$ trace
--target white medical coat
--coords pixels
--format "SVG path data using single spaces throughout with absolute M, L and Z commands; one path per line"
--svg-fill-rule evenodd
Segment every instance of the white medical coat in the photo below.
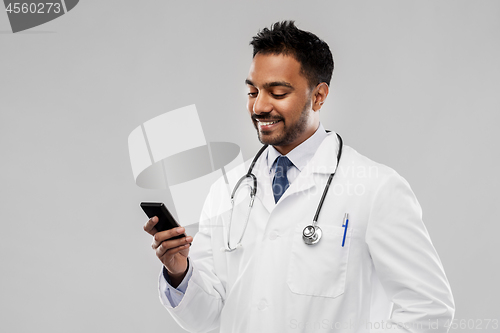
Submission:
M 314 156 L 275 205 L 264 151 L 253 170 L 258 180 L 258 191 L 241 247 L 233 252 L 221 252 L 227 241 L 227 229 L 230 217 L 228 187 L 222 180 L 213 185 L 204 207 L 199 231 L 193 241 L 190 253 L 190 265 L 194 268 L 185 294 L 179 305 L 173 309 L 165 295 L 165 280 L 160 278 L 160 299 L 180 326 L 191 332 L 206 332 L 220 326 L 220 332 L 445 332 L 454 314 L 453 297 L 441 263 L 422 221 L 421 209 L 408 183 L 392 169 L 370 160 L 345 145 L 340 163 L 336 171 L 337 141 L 334 133 L 330 133 L 320 146 Z M 329 175 L 336 172 L 317 222 L 323 231 L 323 237 L 317 245 L 309 246 L 302 241 L 302 229 L 312 221 Z M 247 187 L 243 187 L 239 194 L 233 217 L 231 243 L 235 245 L 244 227 L 249 201 Z M 342 225 L 345 212 L 350 215 L 344 246 L 342 246 L 345 229 Z

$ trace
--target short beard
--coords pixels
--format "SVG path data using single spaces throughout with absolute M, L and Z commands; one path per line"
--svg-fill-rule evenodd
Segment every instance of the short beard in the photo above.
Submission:
M 312 104 L 312 100 L 310 98 L 305 104 L 302 110 L 301 115 L 297 123 L 290 127 L 289 128 L 285 122 L 284 125 L 283 132 L 278 137 L 264 139 L 262 138 L 258 128 L 258 124 L 254 121 L 254 125 L 257 130 L 258 138 L 261 143 L 274 146 L 285 146 L 290 144 L 296 140 L 302 133 L 304 133 L 307 127 L 309 118 L 310 117 L 309 110 Z

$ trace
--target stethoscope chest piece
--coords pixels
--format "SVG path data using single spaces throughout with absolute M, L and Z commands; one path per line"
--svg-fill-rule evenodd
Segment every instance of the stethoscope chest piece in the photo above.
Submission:
M 306 245 L 313 245 L 317 243 L 318 243 L 322 236 L 322 231 L 320 227 L 311 225 L 309 225 L 304 228 L 303 233 L 303 239 Z

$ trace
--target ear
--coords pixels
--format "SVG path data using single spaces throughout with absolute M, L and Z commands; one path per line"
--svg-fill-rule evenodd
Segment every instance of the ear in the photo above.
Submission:
M 317 85 L 314 89 L 312 95 L 312 99 L 313 103 L 312 108 L 315 111 L 319 111 L 324 103 L 328 95 L 329 91 L 329 86 L 324 82 L 322 82 Z

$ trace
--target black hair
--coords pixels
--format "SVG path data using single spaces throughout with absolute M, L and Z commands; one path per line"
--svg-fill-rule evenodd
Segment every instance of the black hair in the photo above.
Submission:
M 320 39 L 312 33 L 298 29 L 295 25 L 293 21 L 283 21 L 272 24 L 270 29 L 266 28 L 262 29 L 257 35 L 253 37 L 250 43 L 253 47 L 253 58 L 258 54 L 269 54 L 293 56 L 301 65 L 301 72 L 308 81 L 309 85 L 313 87 L 322 82 L 326 82 L 329 86 L 333 72 L 334 63 L 332 54 L 327 43 Z

